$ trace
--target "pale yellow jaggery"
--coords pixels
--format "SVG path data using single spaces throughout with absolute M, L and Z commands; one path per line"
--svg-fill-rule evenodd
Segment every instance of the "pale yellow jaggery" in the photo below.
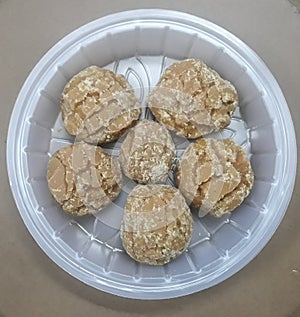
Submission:
M 121 237 L 124 248 L 129 255 L 136 261 L 152 265 L 161 265 L 169 262 L 181 254 L 187 247 L 191 238 L 193 226 L 193 220 L 189 208 L 179 190 L 169 185 L 152 184 L 150 185 L 139 185 L 135 187 L 128 197 L 121 228 Z
M 148 105 L 158 121 L 166 125 L 168 129 L 175 131 L 178 135 L 190 138 L 197 138 L 212 132 L 220 130 L 229 125 L 231 120 L 232 115 L 238 104 L 238 96 L 235 88 L 229 81 L 222 79 L 218 73 L 199 60 L 193 59 L 189 59 L 172 64 L 166 69 L 156 87 L 153 89 L 148 98 Z
M 209 214 L 218 217 L 230 212 L 240 205 L 249 194 L 253 184 L 254 176 L 249 160 L 245 152 L 240 146 L 236 145 L 232 139 L 217 140 L 211 139 L 198 139 L 195 143 L 191 143 L 185 151 L 180 159 L 175 172 L 175 180 L 178 187 L 189 203 L 193 206 L 199 209 L 199 215 Z
M 160 124 L 153 121 L 141 120 L 135 127 L 131 128 L 121 146 L 120 161 L 122 169 L 125 175 L 142 184 L 155 183 L 164 183 L 167 178 L 173 162 L 175 154 L 175 147 L 171 136 L 168 130 Z
M 122 175 L 120 166 L 117 160 L 109 156 L 104 150 L 99 147 L 83 143 L 78 143 L 62 148 L 54 153 L 50 159 L 48 165 L 47 177 L 49 190 L 58 203 L 61 205 L 63 210 L 69 214 L 76 216 L 81 216 L 96 213 L 113 201 L 119 194 L 121 190 Z
M 93 144 L 99 144 L 114 141 L 120 137 L 129 127 L 133 126 L 138 119 L 141 113 L 141 105 L 136 97 L 132 88 L 124 76 L 114 74 L 112 71 L 95 66 L 90 66 L 77 74 L 68 82 L 64 89 L 62 94 L 61 105 L 62 116 L 65 127 L 68 133 L 75 136 L 80 139 Z

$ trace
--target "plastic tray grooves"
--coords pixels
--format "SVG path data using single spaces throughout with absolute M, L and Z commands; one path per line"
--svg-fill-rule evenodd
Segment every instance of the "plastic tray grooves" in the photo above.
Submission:
M 80 46 L 80 49 L 79 50 L 83 60 L 86 60 L 84 61 L 88 64 L 86 65 L 92 65 L 94 64 L 90 58 L 88 54 L 87 50 L 85 46 Z
M 132 76 L 137 80 L 140 87 L 141 87 L 140 92 L 140 94 L 139 101 L 142 102 L 144 98 L 144 91 L 143 82 L 140 76 L 139 75 L 133 68 L 129 67 L 126 72 L 125 74 L 125 78 L 128 80 L 130 80 L 130 76 Z
M 264 209 L 262 208 L 256 204 L 256 202 L 248 197 L 243 203 L 244 204 L 254 209 L 255 210 L 256 210 L 259 209 L 257 210 Z
M 32 117 L 28 119 L 29 124 L 35 125 L 42 129 L 44 129 L 48 131 L 51 131 L 51 126 L 50 128 L 49 123 L 40 119 L 34 118 L 36 117 Z
M 230 220 L 229 225 L 230 225 L 236 230 L 246 239 L 248 239 L 251 235 L 251 233 L 249 229 L 247 230 L 243 229 L 238 223 L 231 219 Z
M 241 66 L 237 72 L 235 74 L 231 75 L 230 81 L 233 82 L 238 82 L 236 81 L 241 80 L 242 77 L 246 75 L 247 71 L 247 67 L 245 66 Z
M 225 53 L 226 52 L 225 48 L 221 47 L 217 48 L 215 52 L 212 54 L 211 58 L 208 63 L 210 67 L 218 69 L 217 68 L 217 66 L 220 61 L 222 57 Z
M 195 33 L 190 36 L 188 44 L 186 46 L 186 50 L 184 54 L 183 54 L 185 59 L 191 57 L 191 53 L 194 47 L 196 42 L 198 41 L 198 37 L 197 33 Z
M 60 65 L 61 66 L 57 66 L 57 73 L 58 71 L 65 80 L 66 82 L 67 83 L 71 77 L 67 72 L 65 68 L 64 67 Z
M 108 32 L 106 36 L 107 41 L 105 42 L 107 42 L 107 46 L 110 52 L 111 59 L 114 60 L 119 60 L 119 58 L 116 54 L 116 52 L 120 51 L 117 49 L 119 48 L 114 47 L 114 43 L 113 36 L 111 32 Z
M 27 180 L 28 183 L 30 184 L 34 183 L 47 182 L 46 176 L 45 175 L 41 175 L 41 176 L 28 177 Z
M 60 102 L 58 98 L 53 96 L 48 92 L 44 89 L 41 89 L 43 90 L 39 90 L 41 91 L 39 92 L 41 96 L 43 96 L 45 98 L 57 107 L 58 104 L 59 106 L 59 102 Z
M 244 99 L 240 100 L 239 105 L 243 112 L 243 109 L 251 105 L 256 101 L 260 99 L 264 96 L 264 92 L 262 91 L 258 91 L 251 95 L 243 98 Z
M 166 64 L 167 58 L 164 54 L 162 57 L 160 70 L 159 74 L 160 72 L 160 77 L 161 77 L 166 67 Z
M 113 260 L 113 259 L 115 256 L 115 252 L 112 251 L 114 250 L 111 250 L 106 259 L 105 265 L 104 265 L 103 269 L 106 274 L 110 273 Z
M 135 263 L 134 265 L 135 267 L 133 277 L 134 281 L 139 282 L 141 279 L 141 269 L 142 265 L 138 262 L 133 262 Z
M 211 237 L 209 244 L 210 242 L 210 245 L 214 247 L 220 258 L 225 259 L 229 258 L 228 257 L 228 250 L 224 248 L 217 244 L 216 240 L 215 240 L 212 235 L 212 239 Z M 217 258 L 216 260 L 218 260 Z
M 221 132 L 227 135 L 225 136 L 228 138 L 235 138 L 237 134 L 235 130 L 229 127 L 226 128 Z M 227 132 L 228 134 L 225 133 Z
M 85 258 L 88 251 L 92 243 L 92 241 L 93 240 L 89 239 L 85 241 L 81 247 L 76 253 L 76 257 L 80 260 Z
M 160 55 L 164 56 L 166 51 L 167 43 L 168 33 L 170 32 L 170 28 L 169 26 L 165 26 L 162 30 L 161 37 L 160 48 L 161 46 Z M 161 70 L 161 74 L 162 74 L 163 68 L 162 66 Z M 163 64 L 162 65 L 163 67 Z
M 166 282 L 170 282 L 172 279 L 172 277 L 170 273 L 169 264 L 167 264 L 163 266 L 164 274 L 164 278 Z
M 60 238 L 65 230 L 69 227 L 73 225 L 74 222 L 71 220 L 63 224 L 57 229 L 53 231 L 53 235 L 55 239 Z
M 151 80 L 149 74 L 148 68 L 146 64 L 143 60 L 141 56 L 138 55 L 135 57 L 138 63 L 140 64 L 141 68 L 144 72 L 146 79 L 146 84 L 145 86 L 142 84 L 141 85 L 139 88 L 139 89 L 144 90 L 142 89 L 147 88 L 149 94 L 152 85 Z M 141 80 L 140 79 L 141 83 L 144 82 Z
M 185 253 L 186 260 L 187 260 L 191 268 L 191 272 L 192 271 L 196 273 L 200 273 L 201 272 L 201 268 L 199 266 L 197 259 L 196 260 L 195 256 L 193 252 L 193 249 L 189 248 Z
M 56 204 L 52 201 L 48 203 L 47 204 L 41 205 L 38 207 L 36 209 L 37 212 L 42 213 L 47 212 L 47 211 L 56 207 L 57 207 L 57 204 Z

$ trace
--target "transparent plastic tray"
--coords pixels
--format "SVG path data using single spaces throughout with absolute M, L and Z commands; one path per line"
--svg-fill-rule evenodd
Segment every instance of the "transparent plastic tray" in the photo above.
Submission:
M 265 245 L 277 228 L 287 208 L 293 189 L 296 166 L 296 146 L 293 125 L 286 102 L 276 81 L 261 59 L 246 45 L 227 31 L 205 20 L 179 12 L 160 10 L 136 10 L 111 15 L 92 22 L 76 30 L 57 43 L 39 62 L 28 77 L 17 99 L 10 122 L 7 146 L 7 165 L 12 191 L 20 213 L 28 229 L 36 241 L 49 257 L 67 272 L 83 282 L 104 291 L 126 297 L 142 299 L 159 299 L 176 297 L 199 291 L 221 282 L 245 266 Z M 250 157 L 255 176 L 255 181 L 251 194 L 238 209 L 231 214 L 219 219 L 212 218 L 208 215 L 200 220 L 195 216 L 195 226 L 191 243 L 187 251 L 171 263 L 163 266 L 153 267 L 136 263 L 125 254 L 119 236 L 119 228 L 122 216 L 122 210 L 133 183 L 125 179 L 123 191 L 115 203 L 94 217 L 72 218 L 63 213 L 50 194 L 46 179 L 47 162 L 52 153 L 74 140 L 64 131 L 61 119 L 59 101 L 64 85 L 75 74 L 84 68 L 93 64 L 111 69 L 126 76 L 132 85 L 143 104 L 149 91 L 157 82 L 164 68 L 176 60 L 181 60 L 189 57 L 200 58 L 234 84 L 239 93 L 240 103 L 229 127 L 213 137 L 233 137 L 237 143 L 245 148 Z M 120 142 L 116 142 L 110 149 L 118 149 Z

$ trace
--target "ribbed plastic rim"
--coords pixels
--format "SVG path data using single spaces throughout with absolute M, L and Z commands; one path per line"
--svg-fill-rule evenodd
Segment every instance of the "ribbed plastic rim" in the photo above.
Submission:
M 220 283 L 240 270 L 258 254 L 271 238 L 281 221 L 285 213 L 291 198 L 295 180 L 297 159 L 295 132 L 287 104 L 278 84 L 269 70 L 256 53 L 240 40 L 224 29 L 203 19 L 181 12 L 153 9 L 147 10 L 137 10 L 118 13 L 101 18 L 87 24 L 77 29 L 57 43 L 39 62 L 34 68 L 24 84 L 17 99 L 12 113 L 8 132 L 7 151 L 7 166 L 11 189 L 21 216 L 30 233 L 38 244 L 51 259 L 64 270 L 86 284 L 106 292 L 130 298 L 143 299 L 161 299 L 177 297 L 193 293 Z M 152 287 L 146 288 L 136 285 L 120 283 L 110 280 L 104 276 L 100 279 L 84 269 L 67 257 L 59 250 L 54 248 L 51 241 L 46 237 L 30 215 L 27 202 L 23 199 L 26 195 L 22 186 L 22 175 L 20 153 L 22 124 L 25 120 L 26 111 L 24 111 L 24 106 L 32 93 L 30 88 L 35 86 L 51 63 L 68 47 L 80 39 L 83 38 L 94 31 L 118 24 L 136 20 L 169 21 L 181 25 L 186 25 L 208 30 L 209 34 L 224 38 L 226 42 L 248 62 L 249 66 L 253 65 L 255 72 L 264 83 L 268 94 L 270 94 L 277 106 L 277 116 L 278 124 L 281 128 L 280 135 L 284 159 L 281 169 L 282 179 L 278 181 L 280 199 L 277 205 L 277 209 L 273 215 L 273 219 L 260 230 L 259 238 L 249 244 L 251 248 L 244 250 L 242 258 L 207 283 L 203 283 L 196 279 L 188 283 L 162 287 Z

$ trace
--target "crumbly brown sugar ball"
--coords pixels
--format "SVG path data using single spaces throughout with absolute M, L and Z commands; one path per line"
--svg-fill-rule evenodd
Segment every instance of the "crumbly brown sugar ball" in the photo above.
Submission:
M 81 216 L 96 213 L 106 206 L 118 196 L 121 190 L 122 173 L 118 161 L 109 156 L 105 151 L 98 147 L 83 143 L 78 143 L 60 149 L 49 159 L 47 177 L 49 190 L 58 203 L 62 206 L 63 210 L 69 214 L 76 216 Z
M 165 185 L 159 185 L 139 185 L 135 187 L 128 197 L 123 220 L 121 227 L 121 237 L 124 248 L 129 255 L 135 260 L 142 263 L 153 265 L 161 265 L 169 262 L 183 252 L 187 247 L 190 241 L 193 227 L 193 220 L 189 208 L 179 190 L 171 186 Z
M 254 177 L 249 160 L 244 151 L 240 146 L 236 145 L 232 139 L 217 140 L 211 139 L 198 139 L 196 142 L 191 144 L 186 150 L 179 161 L 175 175 L 175 180 L 180 190 L 190 204 L 191 202 L 194 207 L 199 208 L 199 217 L 208 213 L 216 217 L 220 217 L 223 215 L 232 211 L 241 204 L 248 195 L 253 185 Z
M 121 166 L 125 175 L 143 184 L 152 183 L 162 183 L 166 181 L 169 172 L 171 168 L 175 153 L 175 147 L 170 134 L 165 127 L 153 121 L 142 120 L 134 127 L 130 129 L 121 147 L 120 158 Z
M 124 76 L 115 74 L 109 70 L 94 66 L 90 66 L 79 73 L 72 78 L 65 87 L 62 94 L 61 106 L 63 122 L 68 133 L 76 136 L 80 139 L 93 144 L 99 144 L 114 141 L 127 129 L 135 124 L 139 117 L 141 112 L 141 106 L 134 93 L 132 88 Z
M 148 98 L 148 103 L 151 110 L 159 122 L 163 123 L 171 130 L 176 131 L 178 135 L 190 138 L 196 138 L 224 128 L 230 124 L 231 117 L 238 104 L 238 96 L 236 90 L 230 82 L 221 78 L 219 74 L 210 68 L 200 60 L 190 59 L 172 64 L 166 69 L 156 87 L 153 89 Z

